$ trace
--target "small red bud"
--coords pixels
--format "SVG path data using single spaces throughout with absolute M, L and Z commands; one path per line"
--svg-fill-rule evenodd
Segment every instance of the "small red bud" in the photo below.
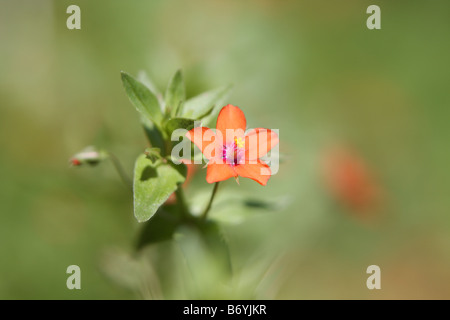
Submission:
M 74 158 L 70 160 L 70 161 L 73 166 L 77 166 L 81 165 L 81 162 L 77 159 Z

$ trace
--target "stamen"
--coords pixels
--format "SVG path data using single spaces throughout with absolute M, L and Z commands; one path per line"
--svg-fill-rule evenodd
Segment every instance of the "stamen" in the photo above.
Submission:
M 235 139 L 235 143 L 236 147 L 241 149 L 242 148 L 244 147 L 245 141 L 240 137 Z
M 234 143 L 228 144 L 223 146 L 222 157 L 226 163 L 231 165 L 234 166 L 240 163 L 241 159 L 243 155 L 243 150 L 244 142 L 242 138 L 238 138 L 237 140 L 236 138 Z

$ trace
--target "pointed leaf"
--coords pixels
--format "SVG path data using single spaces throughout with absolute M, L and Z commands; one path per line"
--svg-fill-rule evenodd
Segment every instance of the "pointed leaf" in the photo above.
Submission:
M 185 100 L 185 86 L 181 70 L 178 70 L 175 74 L 170 81 L 166 91 L 165 97 L 166 109 L 166 113 L 170 114 L 172 117 L 176 115 L 178 110 L 180 106 Z
M 163 97 L 161 93 L 157 88 L 151 79 L 148 75 L 144 70 L 140 70 L 137 75 L 137 80 L 149 88 L 149 89 L 157 98 L 160 105 L 160 109 L 162 110 L 163 102 Z
M 173 118 L 166 123 L 166 133 L 167 131 L 169 137 L 171 137 L 173 131 L 177 129 L 183 129 L 190 130 L 195 127 L 194 126 L 194 120 L 185 118 Z
M 205 111 L 206 112 L 202 114 L 197 117 L 197 119 L 202 119 L 210 115 L 214 109 L 215 107 L 215 105 L 212 105 L 210 108 Z
M 219 112 L 222 102 L 227 98 L 231 91 L 233 85 L 229 85 L 203 93 L 188 100 L 184 103 L 183 108 L 181 113 L 183 117 L 195 119 L 199 119 L 211 113 L 212 110 Z
M 153 122 L 157 127 L 161 127 L 161 123 L 163 116 L 159 104 L 158 100 L 154 94 L 143 84 L 139 81 L 134 78 L 130 75 L 122 71 L 121 75 L 123 84 L 125 88 L 127 94 L 130 100 L 137 110 L 145 117 Z
M 263 198 L 256 198 L 252 195 L 245 192 L 236 193 L 227 190 L 223 190 L 217 194 L 210 212 L 209 217 L 213 220 L 225 224 L 239 224 L 257 215 L 271 213 L 283 210 L 292 202 L 288 196 L 275 197 L 271 199 Z M 191 210 L 194 215 L 199 215 L 204 209 L 210 197 L 210 190 L 203 192 L 199 192 L 195 195 L 191 197 L 189 202 Z
M 147 157 L 143 154 L 138 157 L 135 163 L 133 193 L 134 191 L 134 215 L 140 223 L 149 220 L 155 214 L 158 209 L 178 187 L 178 185 L 184 182 L 186 174 L 186 169 L 185 165 L 173 165 L 166 163 L 159 164 L 155 167 Z

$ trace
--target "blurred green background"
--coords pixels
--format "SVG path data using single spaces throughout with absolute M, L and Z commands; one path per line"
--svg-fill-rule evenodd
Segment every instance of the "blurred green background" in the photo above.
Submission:
M 268 1 L 214 1 L 24 0 L 0 0 L 0 299 L 133 299 L 141 296 L 116 284 L 102 271 L 101 262 L 106 250 L 131 248 L 140 227 L 133 217 L 132 198 L 108 162 L 94 168 L 69 168 L 69 157 L 91 143 L 116 153 L 131 175 L 135 157 L 143 151 L 147 143 L 135 111 L 127 99 L 120 80 L 121 69 L 133 74 L 145 69 L 161 91 L 177 68 L 183 68 L 188 97 L 232 82 L 235 88 L 228 102 L 243 108 L 250 127 L 280 128 L 280 150 L 287 157 L 266 188 L 244 178 L 239 187 L 232 180 L 224 184 L 223 190 L 269 198 L 287 197 L 288 205 L 281 211 L 255 215 L 239 225 L 225 227 L 234 267 L 244 287 L 264 267 L 274 271 L 269 285 L 258 286 L 258 294 L 235 296 L 280 299 L 385 299 L 450 298 L 450 187 L 449 152 L 450 8 L 449 1 Z M 347 145 L 365 163 L 384 199 L 372 212 L 378 223 L 366 223 L 357 216 L 361 213 L 342 204 L 323 183 L 323 155 L 334 144 Z M 73 264 L 81 266 L 82 290 L 66 289 L 66 267 Z M 366 29 L 366 9 L 371 3 L 381 6 L 381 30 Z M 366 289 L 366 268 L 373 263 L 381 268 L 381 290 Z M 72 3 L 81 6 L 81 30 L 66 29 L 67 7 Z M 187 192 L 213 188 L 204 181 L 205 170 L 200 168 Z M 186 298 L 173 293 L 163 294 L 163 298 Z

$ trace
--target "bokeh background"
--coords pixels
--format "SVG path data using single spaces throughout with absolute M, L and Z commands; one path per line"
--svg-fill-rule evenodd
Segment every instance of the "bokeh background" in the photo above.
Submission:
M 105 251 L 130 249 L 140 227 L 133 217 L 131 194 L 121 183 L 110 162 L 94 168 L 70 168 L 68 158 L 91 143 L 116 153 L 130 174 L 136 157 L 147 145 L 139 120 L 121 85 L 120 70 L 134 74 L 145 69 L 161 91 L 178 67 L 184 70 L 188 97 L 232 82 L 235 88 L 228 102 L 244 109 L 250 127 L 280 128 L 280 151 L 285 155 L 279 171 L 264 188 L 247 179 L 238 186 L 231 180 L 222 187 L 229 192 L 250 194 L 268 199 L 286 199 L 282 210 L 267 210 L 239 224 L 225 227 L 234 267 L 244 287 L 268 267 L 271 279 L 257 286 L 257 295 L 239 293 L 236 297 L 280 299 L 450 299 L 450 153 L 449 149 L 450 9 L 449 1 L 259 1 L 89 0 L 0 0 L 0 299 L 138 299 L 141 295 L 112 281 L 101 266 Z M 82 290 L 66 289 L 66 266 L 78 264 L 82 271 Z M 66 8 L 72 3 L 81 6 L 81 30 L 66 29 Z M 366 29 L 366 8 L 373 3 L 381 6 L 381 30 Z M 373 263 L 381 268 L 381 290 L 366 289 L 366 268 Z M 204 180 L 205 171 L 200 168 L 186 192 L 212 189 Z M 187 298 L 173 290 L 160 298 Z

